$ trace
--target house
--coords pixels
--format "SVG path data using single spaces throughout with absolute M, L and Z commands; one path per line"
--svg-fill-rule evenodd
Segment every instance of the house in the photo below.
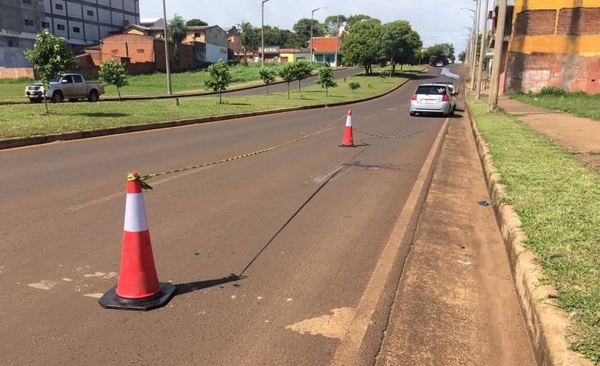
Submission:
M 318 62 L 327 63 L 332 66 L 337 66 L 341 64 L 341 41 L 340 37 L 336 36 L 329 36 L 325 37 L 313 37 L 309 42 L 309 49 L 312 48 L 313 62 Z
M 285 63 L 289 62 L 308 61 L 310 58 L 310 53 L 309 49 L 292 49 L 280 48 L 279 51 L 279 61 Z
M 529 92 L 538 92 L 545 87 L 556 87 L 570 91 L 583 91 L 591 94 L 600 93 L 600 21 L 600 4 L 593 0 L 582 0 L 578 1 L 558 0 L 550 2 L 542 0 L 508 0 L 507 30 L 503 47 L 500 81 L 500 92 L 518 91 Z M 498 9 L 496 0 L 496 15 Z
M 188 26 L 185 40 L 183 42 L 188 44 L 192 44 L 196 47 L 195 56 L 195 61 L 198 66 L 209 63 L 214 63 L 220 60 L 228 63 L 228 51 L 229 47 L 228 38 L 228 34 L 219 26 L 214 25 L 212 26 Z
M 135 30 L 140 26 L 130 26 L 129 30 L 125 33 L 112 35 L 104 38 L 100 43 L 102 62 L 111 58 L 118 60 L 125 65 L 130 74 L 136 74 L 148 72 L 155 70 L 166 71 L 165 45 L 164 38 L 157 36 L 153 36 L 144 34 L 140 34 Z M 178 45 L 178 51 L 176 54 L 174 44 L 168 42 L 169 60 L 170 71 L 181 71 L 190 70 L 195 68 L 194 57 L 194 46 L 185 44 Z

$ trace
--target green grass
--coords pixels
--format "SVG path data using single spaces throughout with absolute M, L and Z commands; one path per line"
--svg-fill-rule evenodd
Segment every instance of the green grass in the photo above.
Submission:
M 545 282 L 555 287 L 558 293 L 557 304 L 569 314 L 573 325 L 572 334 L 569 339 L 571 348 L 596 363 L 600 360 L 600 249 L 600 175 L 593 171 L 569 152 L 533 131 L 514 117 L 501 112 L 488 113 L 486 103 L 470 98 L 468 103 L 484 140 L 488 143 L 494 164 L 501 176 L 501 183 L 507 187 L 505 201 L 512 205 L 522 222 L 522 229 L 528 238 L 523 243 L 537 255 L 546 276 Z
M 575 115 L 600 121 L 600 94 L 590 95 L 583 93 L 567 93 L 566 95 L 546 94 L 535 94 L 513 93 L 509 95 L 515 99 L 525 103 L 553 110 L 564 112 Z
M 338 88 L 330 88 L 328 98 L 324 89 L 317 85 L 305 86 L 298 92 L 297 81 L 290 83 L 290 96 L 288 100 L 287 92 L 264 94 L 249 96 L 236 96 L 223 94 L 223 104 L 218 104 L 218 96 L 190 97 L 179 98 L 179 106 L 175 106 L 174 99 L 164 99 L 133 101 L 106 101 L 95 103 L 82 102 L 49 104 L 50 115 L 44 115 L 44 104 L 26 104 L 0 105 L 0 139 L 46 135 L 77 131 L 87 131 L 107 128 L 193 118 L 198 118 L 312 105 L 332 104 L 342 102 L 355 101 L 382 94 L 396 87 L 407 79 L 404 77 L 382 78 L 378 76 L 355 76 L 337 81 Z M 352 81 L 358 81 L 362 87 L 353 92 L 348 85 Z M 404 70 L 405 75 L 411 75 L 410 70 Z

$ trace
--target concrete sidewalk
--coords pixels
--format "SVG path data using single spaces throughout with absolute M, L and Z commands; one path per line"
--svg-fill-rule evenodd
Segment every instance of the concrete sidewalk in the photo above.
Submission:
M 511 206 L 502 204 L 494 207 L 497 222 L 506 245 L 515 285 L 534 351 L 538 365 L 575 366 L 592 365 L 591 361 L 574 352 L 568 350 L 567 336 L 570 325 L 568 318 L 564 312 L 547 301 L 555 295 L 555 290 L 548 286 L 539 286 L 542 274 L 539 262 L 532 252 L 525 248 L 522 244 L 525 235 L 520 228 L 520 220 Z M 534 131 L 572 152 L 592 168 L 600 172 L 600 122 L 538 107 L 523 103 L 506 96 L 500 96 L 498 105 L 507 113 L 516 117 Z M 503 195 L 504 187 L 500 182 L 486 143 L 480 135 L 475 122 L 471 120 L 473 132 L 492 202 L 496 202 Z
M 600 172 L 600 121 L 596 121 L 586 118 L 579 117 L 565 113 L 553 111 L 520 102 L 507 96 L 500 96 L 498 105 L 508 113 L 513 115 L 534 130 L 566 148 L 574 153 L 585 162 L 590 164 L 594 169 Z

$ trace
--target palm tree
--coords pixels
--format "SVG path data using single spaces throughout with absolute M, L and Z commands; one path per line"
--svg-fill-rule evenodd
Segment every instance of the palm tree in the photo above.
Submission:
M 240 28 L 240 35 L 241 33 L 240 42 L 241 42 L 244 54 L 244 61 L 247 65 L 247 56 L 246 58 L 247 49 L 252 46 L 254 34 L 254 27 L 248 21 L 242 20 L 239 26 Z
M 178 45 L 182 43 L 185 39 L 187 35 L 187 27 L 185 22 L 183 18 L 176 13 L 173 18 L 168 21 L 168 31 L 169 39 L 174 45 L 174 57 L 177 62 L 179 59 L 179 50 Z

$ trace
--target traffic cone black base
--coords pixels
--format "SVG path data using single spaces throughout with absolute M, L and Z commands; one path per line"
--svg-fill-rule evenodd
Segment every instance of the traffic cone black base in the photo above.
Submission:
M 173 284 L 160 282 L 160 291 L 156 294 L 145 298 L 129 299 L 118 296 L 115 291 L 117 286 L 115 286 L 102 296 L 99 301 L 104 308 L 111 309 L 142 311 L 146 311 L 165 306 L 174 296 L 177 288 Z

